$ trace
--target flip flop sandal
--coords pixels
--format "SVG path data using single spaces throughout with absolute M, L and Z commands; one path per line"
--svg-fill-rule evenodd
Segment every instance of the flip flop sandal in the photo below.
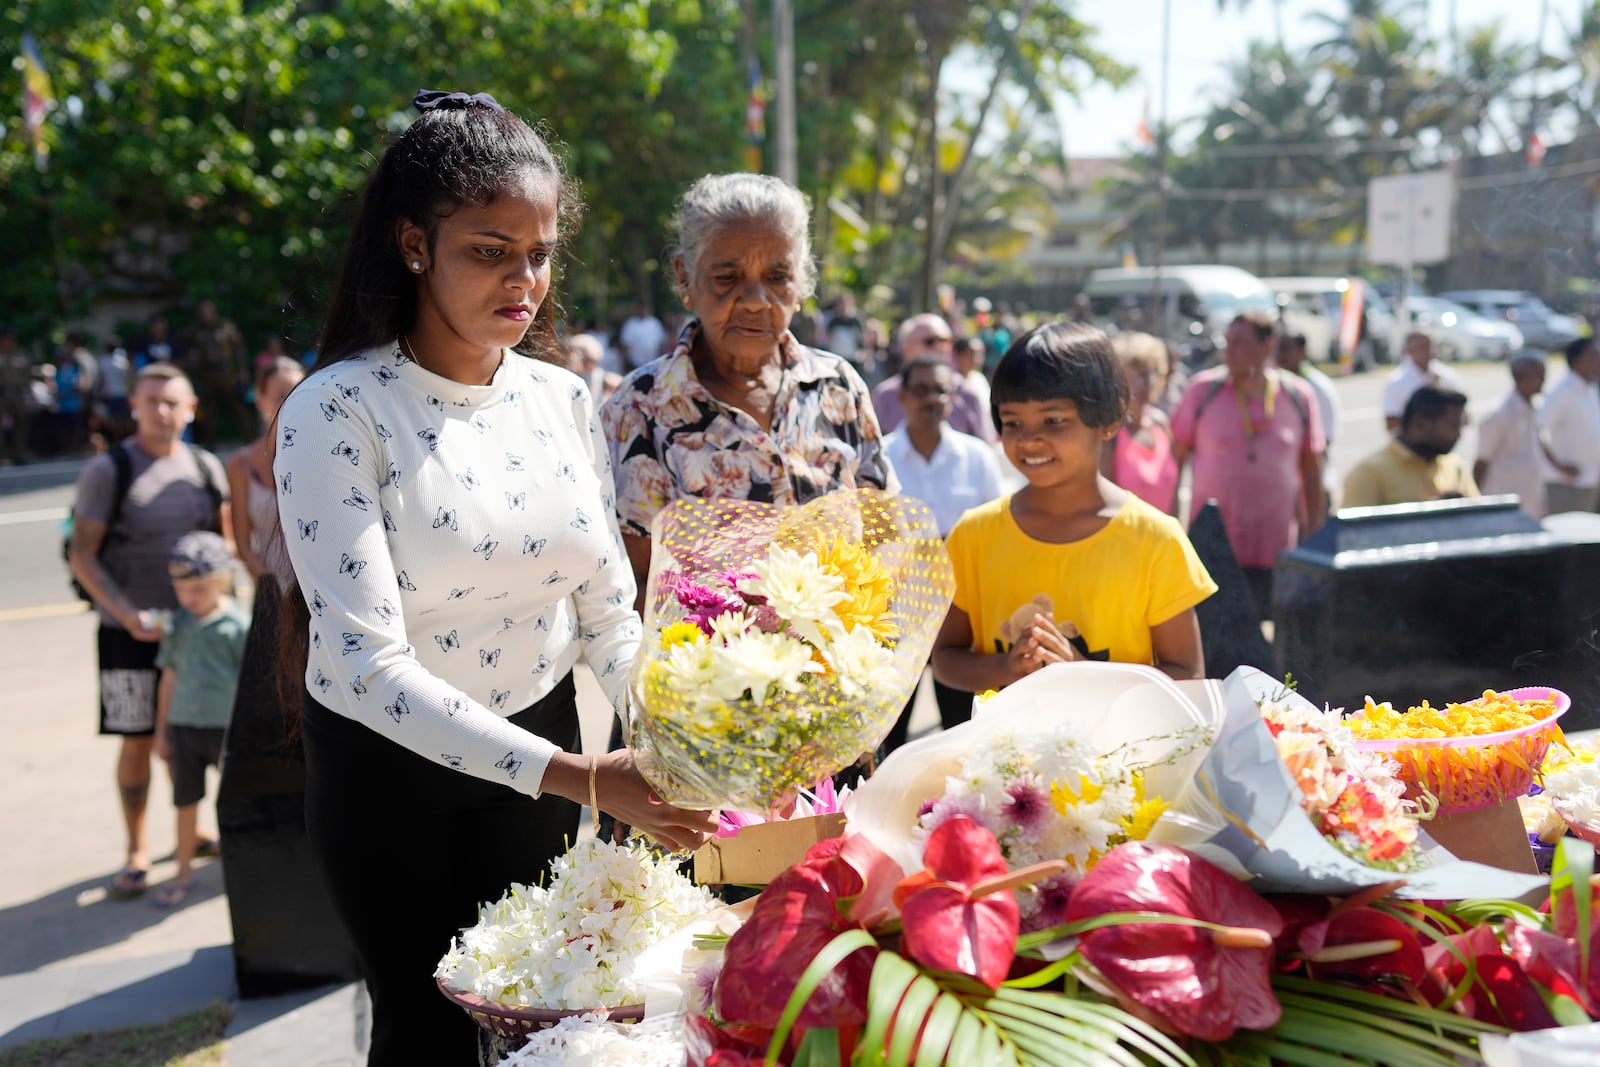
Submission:
M 167 883 L 159 887 L 153 895 L 153 903 L 156 908 L 164 910 L 171 909 L 183 903 L 193 892 L 196 887 L 194 880 L 184 884 Z
M 220 840 L 216 838 L 206 838 L 198 841 L 195 853 L 196 857 L 212 858 L 220 855 Z
M 147 889 L 148 869 L 141 869 L 125 866 L 109 879 L 108 895 L 115 899 L 132 899 L 143 895 Z

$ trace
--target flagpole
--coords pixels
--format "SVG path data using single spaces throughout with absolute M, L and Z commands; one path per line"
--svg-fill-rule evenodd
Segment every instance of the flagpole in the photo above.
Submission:
M 773 27 L 774 41 L 777 115 L 776 144 L 776 168 L 777 176 L 792 185 L 798 185 L 798 169 L 797 154 L 793 8 L 790 0 L 773 0 Z
M 1160 101 L 1156 149 L 1156 174 L 1158 197 L 1158 213 L 1153 262 L 1152 331 L 1165 340 L 1170 334 L 1166 320 L 1166 305 L 1163 281 L 1163 264 L 1168 201 L 1167 178 L 1168 100 L 1168 83 L 1170 52 L 1171 0 L 1163 0 L 1162 49 L 1160 84 Z

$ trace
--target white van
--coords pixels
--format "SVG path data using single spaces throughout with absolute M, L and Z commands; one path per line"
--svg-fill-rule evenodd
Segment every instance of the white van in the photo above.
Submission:
M 1343 301 L 1351 285 L 1351 278 L 1338 276 L 1263 277 L 1262 282 L 1284 298 L 1284 319 L 1289 328 L 1307 336 L 1307 356 L 1317 363 L 1338 360 Z M 1369 283 L 1365 289 L 1363 314 L 1366 320 L 1353 359 L 1356 370 L 1368 369 L 1376 362 L 1389 362 L 1390 343 L 1396 330 L 1395 317 L 1386 302 Z
M 1176 265 L 1161 267 L 1159 285 L 1164 307 L 1161 324 L 1154 323 L 1154 303 L 1157 290 L 1157 271 L 1152 267 L 1094 269 L 1081 290 L 1088 297 L 1096 322 L 1105 328 L 1144 330 L 1164 337 L 1192 368 L 1209 364 L 1221 347 L 1228 323 L 1241 311 L 1253 308 L 1277 317 L 1278 309 L 1273 292 L 1256 276 L 1240 268 L 1223 265 Z

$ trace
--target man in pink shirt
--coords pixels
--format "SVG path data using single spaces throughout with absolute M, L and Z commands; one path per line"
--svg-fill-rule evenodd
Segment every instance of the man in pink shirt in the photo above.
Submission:
M 1193 459 L 1190 523 L 1208 500 L 1216 500 L 1232 547 L 1263 615 L 1271 616 L 1272 569 L 1278 553 L 1297 545 L 1302 527 L 1309 533 L 1321 526 L 1325 516 L 1321 489 L 1326 444 L 1318 402 L 1305 381 L 1268 365 L 1277 326 L 1264 312 L 1244 311 L 1234 318 L 1227 331 L 1223 365 L 1195 375 L 1189 384 L 1171 421 L 1179 467 Z

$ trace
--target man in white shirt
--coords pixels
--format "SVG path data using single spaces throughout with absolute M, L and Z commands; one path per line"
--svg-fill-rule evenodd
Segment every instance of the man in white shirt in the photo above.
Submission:
M 1455 392 L 1463 392 L 1465 387 L 1459 375 L 1440 361 L 1433 358 L 1433 341 L 1430 335 L 1422 331 L 1413 331 L 1406 336 L 1404 348 L 1405 357 L 1386 379 L 1383 396 L 1383 410 L 1387 429 L 1392 435 L 1399 427 L 1406 403 L 1416 390 L 1426 384 Z
M 982 440 L 952 428 L 947 420 L 957 388 L 956 375 L 942 355 L 926 354 L 909 360 L 900 374 L 899 398 L 904 417 L 903 424 L 884 438 L 884 450 L 900 480 L 902 494 L 928 503 L 941 535 L 946 535 L 965 511 L 1001 495 L 999 462 L 995 450 Z M 934 682 L 934 689 L 942 726 L 948 729 L 970 718 L 972 694 Z M 885 751 L 892 751 L 906 740 L 915 693 L 885 742 Z
M 1576 468 L 1567 464 L 1556 464 L 1543 442 L 1537 422 L 1540 395 L 1546 378 L 1545 358 L 1542 354 L 1526 352 L 1513 357 L 1508 365 L 1514 386 L 1500 406 L 1483 420 L 1478 431 L 1478 458 L 1474 466 L 1473 476 L 1484 495 L 1516 493 L 1524 511 L 1538 519 L 1546 515 L 1545 461 L 1558 468 L 1562 476 L 1576 476 Z
M 1275 361 L 1281 369 L 1305 380 L 1315 396 L 1322 419 L 1325 439 L 1330 450 L 1340 427 L 1341 407 L 1336 388 L 1329 377 L 1307 359 L 1305 334 L 1301 333 L 1280 334 L 1275 350 Z M 1332 505 L 1337 486 L 1332 464 L 1324 464 L 1324 491 L 1328 515 L 1333 511 Z
M 1539 417 L 1551 460 L 1576 469 L 1570 476 L 1554 465 L 1546 470 L 1546 490 L 1549 513 L 1569 511 L 1600 511 L 1600 388 L 1600 349 L 1596 348 L 1593 338 L 1580 338 L 1567 345 L 1568 374 L 1548 393 Z
M 619 340 L 627 360 L 626 371 L 631 371 L 643 366 L 662 355 L 668 338 L 664 326 L 643 303 L 637 305 L 633 313 L 623 324 L 619 333 Z

